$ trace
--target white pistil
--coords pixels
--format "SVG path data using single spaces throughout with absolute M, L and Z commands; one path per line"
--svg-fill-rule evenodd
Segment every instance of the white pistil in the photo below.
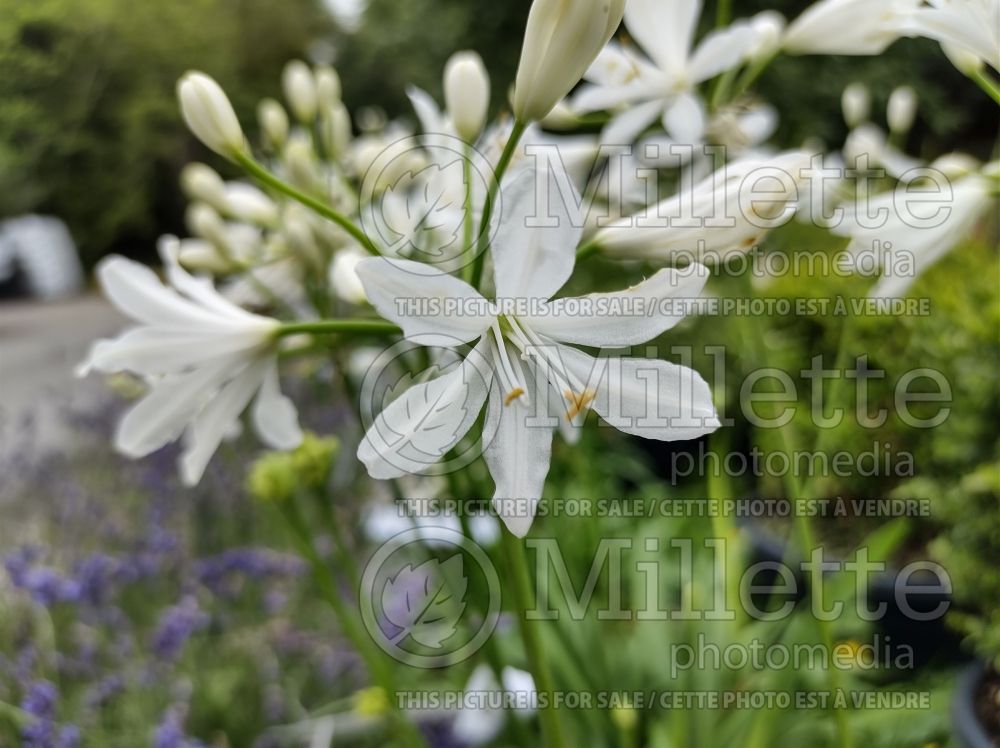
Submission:
M 498 373 L 503 381 L 503 387 L 506 391 L 504 402 L 505 407 L 518 399 L 523 398 L 526 404 L 530 402 L 524 382 L 523 372 L 518 363 L 520 378 L 515 372 L 506 350 L 506 344 L 498 323 L 495 321 L 491 327 L 495 340 L 494 350 Z

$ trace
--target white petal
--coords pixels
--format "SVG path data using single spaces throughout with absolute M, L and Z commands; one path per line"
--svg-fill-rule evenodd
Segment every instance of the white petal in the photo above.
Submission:
M 484 339 L 463 361 L 448 372 L 428 382 L 414 385 L 385 408 L 376 418 L 358 448 L 358 458 L 365 464 L 370 475 L 378 480 L 425 472 L 441 459 L 464 436 L 475 421 L 485 401 L 492 373 L 483 354 L 487 346 Z
M 756 35 L 751 27 L 745 23 L 739 23 L 724 29 L 711 32 L 701 41 L 688 64 L 689 83 L 696 84 L 710 79 L 740 64 L 748 55 L 756 42 Z
M 281 450 L 290 450 L 299 446 L 304 438 L 298 422 L 297 411 L 293 402 L 281 393 L 277 366 L 277 362 L 272 359 L 265 372 L 252 412 L 252 417 L 255 430 L 259 437 L 270 447 Z
M 499 224 L 491 245 L 498 298 L 549 298 L 569 279 L 574 267 L 576 250 L 583 228 L 581 199 L 560 161 L 548 167 L 519 170 L 503 187 L 497 210 Z
M 697 144 L 702 141 L 706 124 L 706 114 L 704 105 L 699 97 L 692 93 L 684 93 L 677 96 L 675 100 L 668 106 L 664 114 L 663 123 L 665 129 L 675 142 L 685 144 Z
M 92 347 L 87 359 L 78 370 L 79 375 L 84 375 L 92 369 L 108 373 L 127 371 L 150 376 L 176 373 L 223 356 L 228 356 L 242 351 L 250 352 L 261 345 L 260 335 L 254 332 L 236 331 L 224 334 L 196 329 L 166 329 L 154 327 L 143 327 L 130 330 L 113 340 L 99 340 Z
M 682 71 L 690 49 L 701 7 L 701 0 L 629 0 L 626 6 L 624 20 L 629 32 L 650 56 L 666 71 L 677 75 Z
M 253 363 L 221 389 L 196 417 L 186 435 L 184 451 L 179 459 L 183 484 L 190 486 L 196 485 L 200 480 L 208 463 L 223 439 L 245 409 L 259 387 L 269 362 L 265 360 Z
M 656 120 L 664 108 L 665 102 L 661 98 L 635 105 L 616 115 L 608 122 L 601 134 L 601 140 L 602 144 L 619 145 L 625 145 L 633 143 L 640 134 Z
M 694 439 L 717 430 L 720 424 L 712 402 L 710 388 L 697 372 L 692 369 L 661 360 L 610 357 L 596 358 L 572 348 L 560 346 L 559 353 L 565 367 L 590 390 L 594 390 L 596 395 L 591 407 L 608 423 L 624 432 L 645 438 L 664 441 Z
M 168 376 L 155 383 L 149 393 L 128 411 L 118 426 L 114 442 L 117 450 L 129 457 L 140 457 L 150 454 L 178 437 L 185 426 L 217 392 L 224 382 L 246 364 L 240 358 L 229 358 L 187 373 Z
M 172 325 L 190 327 L 202 324 L 215 325 L 218 321 L 217 316 L 182 297 L 171 289 L 165 287 L 153 271 L 145 266 L 119 256 L 111 256 L 98 264 L 97 273 L 102 288 L 111 302 L 127 315 L 138 321 L 154 325 Z
M 583 297 L 554 300 L 547 305 L 546 314 L 523 319 L 525 323 L 534 330 L 558 341 L 596 347 L 623 347 L 635 345 L 651 340 L 672 327 L 685 316 L 680 300 L 698 298 L 709 276 L 707 268 L 695 263 L 681 269 L 663 268 L 653 276 L 630 288 L 619 292 L 589 294 Z
M 369 300 L 382 317 L 399 325 L 407 339 L 425 345 L 452 346 L 472 341 L 481 335 L 491 323 L 496 315 L 491 305 L 470 285 L 432 266 L 409 260 L 382 258 L 369 258 L 357 263 L 356 270 Z
M 555 427 L 554 421 L 546 416 L 537 419 L 533 406 L 519 403 L 504 404 L 505 397 L 497 385 L 491 388 L 483 432 L 485 461 L 495 484 L 493 502 L 495 510 L 511 533 L 518 537 L 524 537 L 530 529 L 550 465 L 552 435 Z M 545 383 L 536 383 L 533 389 L 537 396 Z

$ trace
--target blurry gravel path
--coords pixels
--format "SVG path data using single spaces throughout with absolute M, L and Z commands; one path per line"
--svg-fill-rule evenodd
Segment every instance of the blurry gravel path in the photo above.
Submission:
M 60 412 L 68 406 L 79 407 L 98 403 L 104 387 L 100 376 L 94 375 L 84 380 L 76 379 L 72 371 L 85 355 L 94 338 L 110 336 L 123 328 L 125 321 L 110 305 L 96 294 L 65 301 L 42 303 L 27 301 L 0 301 L 0 455 L 8 452 L 24 439 L 23 418 L 31 416 L 36 420 L 38 446 L 59 449 L 69 446 L 68 431 L 61 421 Z

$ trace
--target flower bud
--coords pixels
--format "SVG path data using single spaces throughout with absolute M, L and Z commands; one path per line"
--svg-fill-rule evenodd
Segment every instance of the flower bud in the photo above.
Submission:
M 226 247 L 228 243 L 226 235 L 226 224 L 215 209 L 204 203 L 193 203 L 188 208 L 185 215 L 185 221 L 189 230 L 195 235 L 208 240 L 217 246 Z
M 333 158 L 339 158 L 344 155 L 350 143 L 352 135 L 352 128 L 350 116 L 342 102 L 337 102 L 334 106 L 328 109 L 322 118 L 320 133 L 322 138 L 324 150 Z
M 211 242 L 201 239 L 184 239 L 179 242 L 178 259 L 182 266 L 192 271 L 199 272 L 206 272 L 216 274 L 223 274 L 232 270 L 232 263 L 218 252 L 216 248 Z
M 342 91 L 341 80 L 336 70 L 327 64 L 316 68 L 315 77 L 318 103 L 320 108 L 327 109 L 335 106 L 341 101 Z
M 984 61 L 977 55 L 964 47 L 942 41 L 941 46 L 942 51 L 955 67 L 958 70 L 964 74 L 970 76 L 980 72 L 984 66 Z
M 289 131 L 289 123 L 288 116 L 283 106 L 275 99 L 265 98 L 258 104 L 257 113 L 258 121 L 267 145 L 274 150 L 278 150 L 283 147 L 287 139 Z
M 315 118 L 318 107 L 318 97 L 316 81 L 312 71 L 304 62 L 297 60 L 292 60 L 285 66 L 282 78 L 283 91 L 294 115 L 300 122 L 308 124 Z
M 204 145 L 223 156 L 229 157 L 246 151 L 246 142 L 238 120 L 230 102 L 221 87 L 211 77 L 199 72 L 189 72 L 180 78 L 177 85 L 177 94 L 183 119 L 190 130 Z
M 182 191 L 191 200 L 198 200 L 217 207 L 225 203 L 225 183 L 216 171 L 203 163 L 190 163 L 183 168 L 180 175 L 180 183 Z
M 579 81 L 618 28 L 624 12 L 625 0 L 534 0 L 530 10 L 516 79 L 513 100 L 514 115 L 522 122 L 536 121 L 544 118 Z
M 776 11 L 769 10 L 758 13 L 750 19 L 750 26 L 755 36 L 754 42 L 749 54 L 750 60 L 762 60 L 770 57 L 777 53 L 781 45 L 781 38 L 786 25 L 785 17 Z
M 356 271 L 356 267 L 359 262 L 369 256 L 363 249 L 352 247 L 337 252 L 330 267 L 330 283 L 336 296 L 346 302 L 358 305 L 368 301 L 364 288 Z
M 490 81 L 481 57 L 476 52 L 460 52 L 453 55 L 447 62 L 444 73 L 444 91 L 446 105 L 456 131 L 461 138 L 469 142 L 474 142 L 481 133 L 486 121 L 490 94 Z
M 289 180 L 297 187 L 310 191 L 316 190 L 321 183 L 316 156 L 311 139 L 297 132 L 289 141 L 283 153 L 283 159 L 287 168 Z
M 917 107 L 917 97 L 914 89 L 908 86 L 902 86 L 894 89 L 889 98 L 887 110 L 887 120 L 891 133 L 905 133 L 909 131 L 914 123 Z
M 845 88 L 842 94 L 841 104 L 845 121 L 852 128 L 856 127 L 868 120 L 870 113 L 871 100 L 870 93 L 866 86 L 860 83 L 852 83 Z
M 265 193 L 252 185 L 240 182 L 232 182 L 225 185 L 224 202 L 226 212 L 233 218 L 252 224 L 267 226 L 275 224 L 279 217 L 278 206 Z

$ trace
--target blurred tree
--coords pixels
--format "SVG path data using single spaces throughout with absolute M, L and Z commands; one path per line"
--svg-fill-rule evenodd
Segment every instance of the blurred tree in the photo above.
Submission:
M 251 115 L 254 99 L 277 86 L 281 67 L 288 58 L 303 55 L 312 40 L 331 31 L 331 22 L 317 0 L 287 0 L 279 5 L 262 0 L 178 0 L 167 3 L 136 3 L 125 0 L 7 0 L 0 21 L 0 156 L 0 217 L 35 210 L 66 219 L 86 261 L 91 263 L 110 250 L 149 252 L 159 231 L 177 228 L 180 211 L 175 175 L 195 147 L 181 124 L 174 100 L 174 82 L 185 69 L 200 68 L 218 78 L 243 114 Z

